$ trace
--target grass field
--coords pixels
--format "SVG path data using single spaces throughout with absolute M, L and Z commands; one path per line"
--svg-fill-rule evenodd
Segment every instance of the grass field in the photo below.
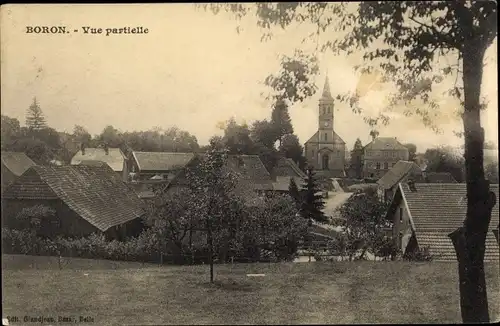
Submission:
M 330 323 L 334 324 L 365 323 L 460 323 L 459 301 L 456 263 L 362 262 L 251 264 L 220 265 L 215 267 L 216 285 L 208 284 L 208 266 L 165 266 L 73 259 L 60 270 L 56 258 L 3 255 L 2 298 L 3 316 L 37 316 L 89 316 L 94 318 L 94 325 L 220 324 L 301 324 Z M 492 320 L 498 320 L 500 315 L 500 296 L 499 263 L 486 265 L 490 313 Z M 264 273 L 263 277 L 247 277 L 247 273 Z M 36 259 L 36 267 L 29 266 Z

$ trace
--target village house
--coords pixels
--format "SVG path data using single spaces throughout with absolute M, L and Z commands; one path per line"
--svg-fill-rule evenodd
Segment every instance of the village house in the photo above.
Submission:
M 140 152 L 134 151 L 131 156 L 130 165 L 130 170 L 128 180 L 130 184 L 136 191 L 141 199 L 152 199 L 156 196 L 154 192 L 160 185 L 167 185 L 189 164 L 195 159 L 195 153 L 166 152 Z
M 304 145 L 305 156 L 319 176 L 334 177 L 345 177 L 346 153 L 346 142 L 334 131 L 334 100 L 331 94 L 329 82 L 327 76 L 322 95 L 319 101 L 318 112 L 318 129 L 310 139 Z
M 450 173 L 443 172 L 441 173 L 427 172 L 414 162 L 400 160 L 385 174 L 377 182 L 377 191 L 380 199 L 385 201 L 391 199 L 399 184 L 397 183 L 406 182 L 411 179 L 416 183 L 455 183 L 457 182 Z
M 107 164 L 123 181 L 127 181 L 128 176 L 129 172 L 128 165 L 128 161 L 126 157 L 122 151 L 118 148 L 108 148 L 106 145 L 102 147 L 94 148 L 87 148 L 82 144 L 80 150 L 75 154 L 71 160 L 71 165 L 88 165 L 90 166 L 101 165 L 97 162 L 103 162 Z
M 258 155 L 228 155 L 225 168 L 237 175 L 237 190 L 248 194 L 256 192 L 261 193 L 273 191 L 273 180 Z M 174 178 L 170 183 L 170 187 L 182 187 L 187 186 L 186 171 L 188 169 L 196 169 L 200 161 L 205 158 L 206 154 L 197 154 L 193 160 L 187 164 L 185 169 Z
M 13 182 L 27 170 L 31 167 L 36 165 L 25 153 L 21 152 L 13 152 L 1 151 L 1 188 L 2 192 L 9 185 Z
M 363 177 L 366 178 L 376 179 L 380 178 L 390 170 L 399 160 L 408 161 L 409 157 L 409 150 L 399 142 L 396 138 L 390 137 L 373 137 L 373 140 L 363 148 Z
M 418 249 L 428 248 L 435 261 L 456 261 L 456 255 L 453 244 L 448 235 L 462 225 L 465 218 L 467 209 L 466 184 L 462 183 L 399 183 L 388 211 L 388 217 L 395 223 L 392 231 L 397 247 L 407 254 Z M 492 211 L 492 216 L 486 240 L 486 246 L 485 261 L 499 261 L 498 233 L 499 221 L 499 206 L 498 201 Z M 498 198 L 499 190 L 499 184 L 491 184 L 490 188 Z
M 134 191 L 126 185 L 116 173 L 107 165 L 101 167 L 80 165 L 71 166 L 33 166 L 26 171 L 10 185 L 6 189 L 2 195 L 3 215 L 7 226 L 12 228 L 27 227 L 17 217 L 22 211 L 40 205 L 54 210 L 56 215 L 40 218 L 40 236 L 53 237 L 60 235 L 75 237 L 87 236 L 94 232 L 101 233 L 112 239 L 121 239 L 139 234 L 142 228 L 142 222 L 140 218 L 146 213 L 142 202 Z
M 139 182 L 147 180 L 159 180 L 170 181 L 175 177 L 177 173 L 183 169 L 194 159 L 195 153 L 166 152 L 144 152 L 132 151 L 132 158 L 130 166 L 130 181 L 135 181 Z

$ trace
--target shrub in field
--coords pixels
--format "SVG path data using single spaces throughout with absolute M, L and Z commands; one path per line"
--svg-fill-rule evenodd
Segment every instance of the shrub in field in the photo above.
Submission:
M 428 247 L 422 247 L 424 248 L 419 248 L 411 252 L 406 253 L 403 257 L 405 260 L 412 261 L 418 261 L 422 262 L 427 261 L 431 261 L 433 260 L 433 256 L 432 256 Z

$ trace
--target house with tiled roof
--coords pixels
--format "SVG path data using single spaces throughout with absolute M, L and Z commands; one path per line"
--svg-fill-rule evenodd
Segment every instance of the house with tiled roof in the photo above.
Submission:
M 410 178 L 416 183 L 455 183 L 457 182 L 450 173 L 440 172 L 427 172 L 414 162 L 400 160 L 385 174 L 377 181 L 378 193 L 381 199 L 390 200 L 394 194 L 398 184 L 402 182 L 407 182 Z
M 43 236 L 53 237 L 58 235 L 82 237 L 95 232 L 102 233 L 112 238 L 120 239 L 126 236 L 139 234 L 142 223 L 140 219 L 145 213 L 144 204 L 133 190 L 107 165 L 101 167 L 80 165 L 69 166 L 33 166 L 23 173 L 15 182 L 8 186 L 2 196 L 3 214 L 9 227 L 20 227 L 19 222 L 16 216 L 23 210 L 39 205 L 51 208 L 55 211 L 55 215 L 41 221 L 41 232 Z
M 237 175 L 237 182 L 235 191 L 241 195 L 250 204 L 259 201 L 259 195 L 265 192 L 273 191 L 273 181 L 269 173 L 258 155 L 228 155 L 225 169 Z M 175 188 L 188 186 L 188 180 L 186 176 L 188 170 L 196 170 L 200 160 L 203 160 L 207 155 L 203 153 L 198 153 L 192 161 L 165 186 L 175 192 Z
M 122 151 L 118 148 L 109 148 L 105 146 L 103 147 L 93 148 L 89 148 L 81 147 L 79 151 L 75 154 L 71 160 L 71 165 L 87 165 L 92 166 L 102 164 L 99 162 L 104 162 L 124 181 L 126 181 L 128 177 L 128 162 L 126 157 Z
M 451 240 L 448 235 L 463 225 L 467 209 L 466 184 L 462 183 L 399 183 L 387 214 L 394 221 L 393 236 L 397 245 L 404 253 L 409 253 L 417 249 L 428 248 L 435 261 L 456 261 L 456 254 Z M 485 261 L 499 261 L 499 246 L 495 237 L 495 232 L 498 232 L 499 220 L 499 206 L 498 201 L 492 210 L 492 216 L 486 240 L 486 246 Z M 499 184 L 494 184 L 489 187 L 499 198 Z
M 31 167 L 36 165 L 25 153 L 21 152 L 15 152 L 1 151 L 1 186 L 2 191 L 7 186 L 13 182 L 27 170 Z
M 409 161 L 409 150 L 394 137 L 374 137 L 372 141 L 363 148 L 363 178 L 380 178 L 385 174 L 401 160 L 405 161 Z
M 177 173 L 179 171 L 185 168 L 195 157 L 195 153 L 167 152 L 146 152 L 132 151 L 131 172 L 134 173 L 134 180 L 149 180 L 153 178 L 153 180 L 160 180 L 170 181 Z

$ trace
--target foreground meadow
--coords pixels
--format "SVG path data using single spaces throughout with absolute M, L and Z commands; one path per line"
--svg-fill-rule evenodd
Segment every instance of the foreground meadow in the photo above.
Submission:
M 296 324 L 405 323 L 461 323 L 456 263 L 364 262 L 333 262 L 216 265 L 216 284 L 208 284 L 208 266 L 159 266 L 143 264 L 73 259 L 64 262 L 61 271 L 55 258 L 4 255 L 2 261 L 3 268 L 2 285 L 2 317 L 19 316 L 21 321 L 10 325 L 23 324 L 23 316 L 87 316 L 93 318 L 95 325 L 222 324 Z M 498 263 L 487 265 L 487 279 L 491 320 L 498 320 L 500 315 L 500 288 Z M 247 277 L 250 273 L 266 275 L 257 277 Z

